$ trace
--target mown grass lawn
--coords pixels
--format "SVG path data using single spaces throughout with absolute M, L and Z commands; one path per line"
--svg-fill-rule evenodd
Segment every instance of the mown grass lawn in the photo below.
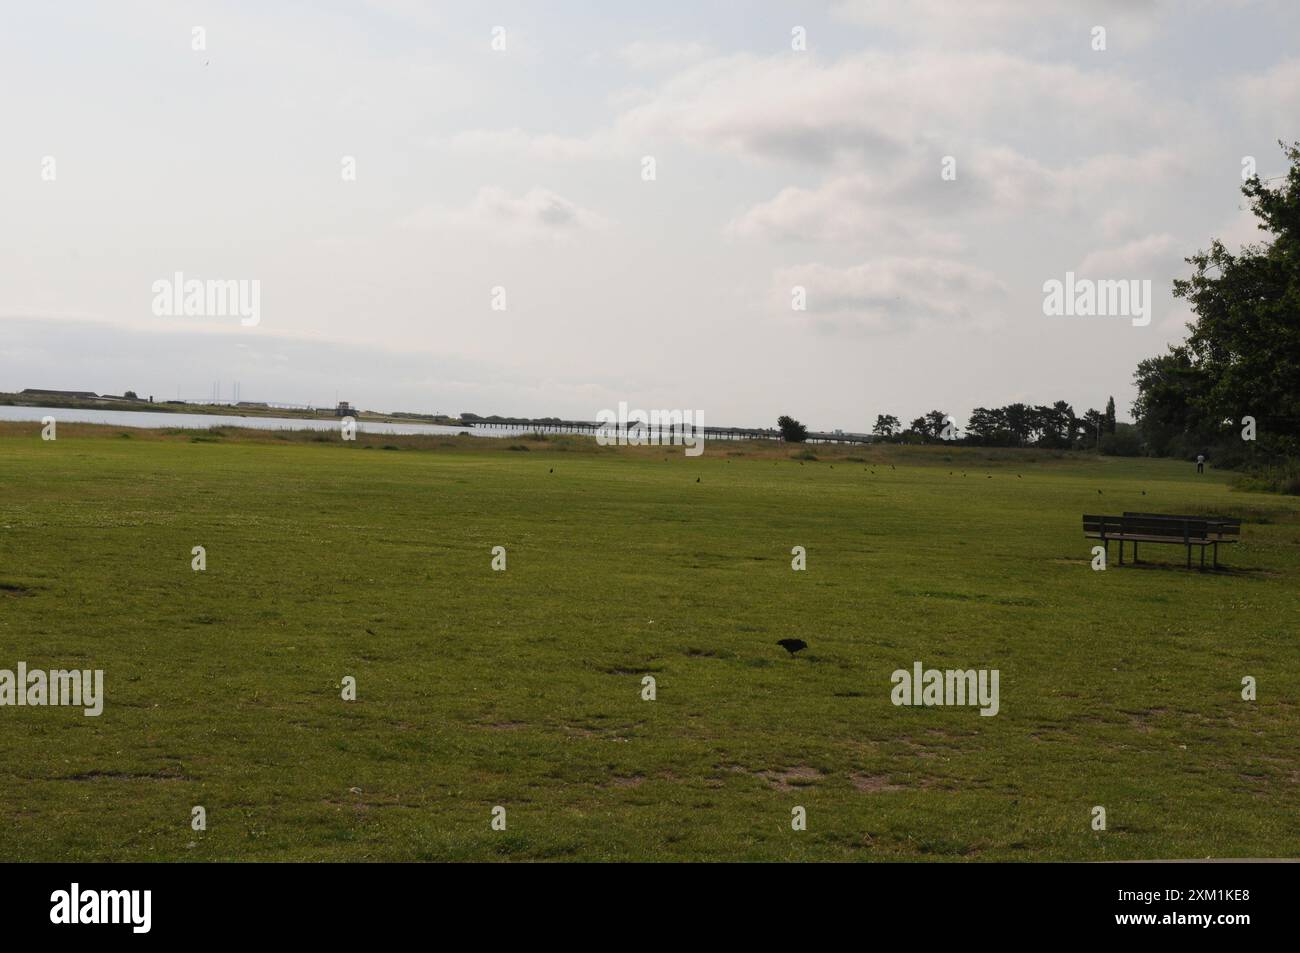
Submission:
M 563 859 L 1087 860 L 1167 857 L 1300 856 L 1300 500 L 1232 491 L 1223 475 L 1197 477 L 1189 464 L 1024 452 L 812 448 L 818 461 L 792 461 L 789 449 L 711 443 L 699 459 L 675 449 L 602 449 L 581 438 L 541 441 L 363 437 L 358 442 L 231 432 L 210 437 L 61 424 L 57 442 L 41 442 L 37 425 L 0 424 L 0 668 L 103 668 L 107 699 L 98 719 L 69 708 L 0 708 L 0 858 L 7 860 L 382 860 Z M 1093 572 L 1080 514 L 1128 510 L 1219 512 L 1244 516 L 1243 543 L 1222 553 L 1230 572 L 1187 572 L 1178 547 L 1143 547 L 1144 565 Z M 920 659 L 926 667 L 1000 670 L 1000 710 L 893 706 L 889 674 Z M 810 648 L 792 659 L 774 642 L 802 638 Z M 492 546 L 506 547 L 508 570 L 491 571 Z M 807 547 L 807 571 L 790 570 L 794 545 Z M 190 829 L 192 806 L 206 807 L 207 831 Z M 207 572 L 191 571 L 193 546 L 206 547 Z M 1258 701 L 1241 700 L 1245 675 L 1258 679 Z M 793 806 L 807 808 L 808 830 L 791 830 Z M 1091 830 L 1093 806 L 1106 807 L 1108 830 Z M 490 829 L 493 806 L 507 808 L 507 830 Z M 657 701 L 640 698 L 645 674 L 657 679 Z M 346 675 L 357 679 L 357 701 L 339 697 Z

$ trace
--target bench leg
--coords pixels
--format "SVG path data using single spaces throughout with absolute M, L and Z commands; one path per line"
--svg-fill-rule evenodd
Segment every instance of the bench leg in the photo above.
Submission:
M 1122 565 L 1124 561 L 1124 541 L 1119 539 L 1119 564 Z
M 1201 553 L 1200 568 L 1203 572 L 1205 568 L 1205 547 L 1204 543 L 1201 547 Z
M 1190 569 L 1192 568 L 1192 561 L 1191 546 L 1189 543 L 1187 546 L 1187 568 Z
M 1218 569 L 1217 554 L 1217 540 L 1213 545 L 1213 568 Z
M 1138 544 L 1136 540 L 1134 541 L 1133 556 L 1133 560 L 1132 560 L 1135 565 L 1138 563 Z

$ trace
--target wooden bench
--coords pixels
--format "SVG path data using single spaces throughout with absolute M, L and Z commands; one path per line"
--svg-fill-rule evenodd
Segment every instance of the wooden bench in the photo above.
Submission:
M 1083 526 L 1086 537 L 1101 540 L 1109 553 L 1109 542 L 1113 540 L 1120 544 L 1120 565 L 1124 560 L 1124 543 L 1133 542 L 1133 561 L 1138 562 L 1138 544 L 1144 542 L 1183 545 L 1187 550 L 1187 567 L 1191 569 L 1192 547 L 1201 547 L 1201 568 L 1205 569 L 1205 547 L 1213 547 L 1214 567 L 1218 568 L 1217 551 L 1219 543 L 1229 544 L 1237 542 L 1240 534 L 1240 520 L 1218 517 L 1189 516 L 1127 512 L 1120 516 L 1083 515 Z
M 1136 513 L 1126 511 L 1123 516 L 1155 519 L 1205 521 L 1207 525 L 1207 535 L 1213 547 L 1213 567 L 1218 569 L 1218 544 L 1233 544 L 1239 541 L 1242 521 L 1238 518 L 1214 516 L 1200 516 Z M 1202 547 L 1202 566 L 1204 562 L 1204 547 Z M 1135 562 L 1136 560 L 1136 543 L 1135 545 Z

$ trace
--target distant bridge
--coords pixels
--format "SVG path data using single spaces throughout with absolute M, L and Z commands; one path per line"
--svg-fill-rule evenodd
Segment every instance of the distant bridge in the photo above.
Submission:
M 542 421 L 519 418 L 499 418 L 465 421 L 465 426 L 483 430 L 513 430 L 521 433 L 594 434 L 603 429 L 612 436 L 616 431 L 614 425 L 597 422 L 552 420 Z M 699 434 L 702 428 L 704 440 L 781 440 L 780 431 L 773 428 L 707 427 L 690 430 L 691 435 Z M 878 437 L 868 434 L 833 432 L 808 432 L 807 442 L 863 444 L 874 442 Z M 658 438 L 661 434 L 670 438 L 682 431 L 681 426 L 670 425 L 652 430 L 648 426 L 643 428 L 646 435 Z

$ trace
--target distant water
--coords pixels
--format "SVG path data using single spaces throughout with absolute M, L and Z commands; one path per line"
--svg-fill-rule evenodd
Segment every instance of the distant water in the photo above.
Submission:
M 10 421 L 39 423 L 44 416 L 52 416 L 58 422 L 100 424 L 151 429 L 175 428 L 200 430 L 225 426 L 272 430 L 339 430 L 341 417 L 285 418 L 257 416 L 173 413 L 87 409 L 31 407 L 0 405 L 0 421 Z M 357 430 L 364 433 L 406 435 L 456 435 L 462 433 L 483 437 L 514 437 L 544 429 L 551 433 L 557 432 L 553 424 L 511 426 L 496 424 L 483 428 L 429 424 L 389 423 L 357 420 Z M 645 436 L 651 443 L 674 443 L 674 435 L 665 431 L 646 429 Z M 750 439 L 746 433 L 731 437 L 723 427 L 707 436 L 709 440 Z M 559 432 L 591 434 L 591 430 L 585 427 L 580 430 L 560 427 Z M 681 435 L 677 433 L 675 442 L 680 443 Z
M 172 413 L 65 408 L 49 408 L 0 405 L 0 421 L 39 422 L 47 415 L 59 422 L 102 424 L 151 429 L 179 428 L 200 430 L 223 426 L 273 430 L 339 430 L 341 418 L 330 417 L 310 418 L 283 418 L 252 416 Z M 477 436 L 506 437 L 531 432 L 531 428 L 480 430 L 474 428 L 429 424 L 389 423 L 357 420 L 357 431 L 368 433 L 419 435 L 454 435 L 464 432 Z

